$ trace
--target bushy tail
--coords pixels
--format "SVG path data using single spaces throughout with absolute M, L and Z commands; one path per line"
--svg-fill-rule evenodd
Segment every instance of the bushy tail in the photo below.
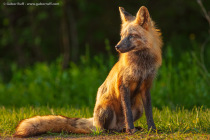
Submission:
M 58 133 L 64 131 L 64 132 L 73 133 L 91 133 L 93 128 L 93 118 L 85 119 L 87 118 L 70 118 L 62 116 L 48 115 L 46 116 L 37 116 L 27 119 L 21 121 L 16 128 L 16 131 L 14 135 L 12 136 L 17 137 L 29 137 L 41 134 L 48 132 Z

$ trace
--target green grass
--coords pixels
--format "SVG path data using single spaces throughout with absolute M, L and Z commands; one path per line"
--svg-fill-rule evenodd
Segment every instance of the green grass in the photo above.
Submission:
M 88 49 L 87 52 L 84 56 L 81 56 L 81 61 L 77 64 L 71 62 L 69 68 L 64 70 L 61 69 L 61 58 L 50 64 L 44 63 L 37 63 L 33 66 L 22 69 L 17 68 L 16 65 L 11 65 L 11 73 L 12 75 L 10 81 L 6 82 L 2 81 L 0 76 L 0 105 L 9 107 L 20 107 L 29 105 L 32 106 L 40 106 L 61 107 L 69 105 L 75 107 L 84 107 L 88 106 L 92 108 L 94 107 L 97 90 L 106 78 L 110 70 L 117 61 L 116 56 L 108 52 L 108 57 L 99 54 L 94 56 L 90 56 Z M 191 54 L 191 52 L 184 52 L 175 56 L 171 46 L 167 46 L 164 51 L 163 63 L 159 70 L 156 78 L 155 79 L 151 90 L 153 106 L 161 109 L 164 105 L 174 109 L 178 106 L 181 107 L 183 106 L 188 109 L 191 109 L 195 106 L 202 106 L 205 108 L 210 108 L 210 98 L 209 94 L 210 88 L 209 83 L 210 79 L 210 75 L 204 73 L 198 65 L 196 59 Z
M 157 109 L 158 108 L 153 108 L 154 119 L 156 126 L 158 130 L 157 132 L 153 132 L 147 131 L 146 119 L 144 115 L 135 124 L 135 126 L 139 126 L 143 128 L 143 130 L 138 132 L 133 135 L 129 136 L 123 133 L 110 134 L 106 134 L 95 132 L 89 135 L 67 134 L 63 133 L 59 134 L 50 133 L 40 136 L 43 137 L 47 137 L 51 136 L 56 137 L 89 137 L 91 138 L 95 136 L 99 137 L 122 138 L 132 139 L 141 138 L 146 138 L 163 139 L 167 138 L 180 139 L 190 138 L 195 139 L 210 139 L 210 109 L 196 108 L 196 107 L 191 110 L 182 109 L 178 108 L 175 110 L 170 110 L 167 106 L 161 110 Z M 30 107 L 14 108 L 0 107 L 0 133 L 2 138 L 9 137 L 13 134 L 16 126 L 20 120 L 31 117 L 37 115 L 47 115 L 51 114 L 56 115 L 62 115 L 70 117 L 91 117 L 93 110 L 87 108 L 77 109 L 69 107 L 58 108 L 42 107 Z

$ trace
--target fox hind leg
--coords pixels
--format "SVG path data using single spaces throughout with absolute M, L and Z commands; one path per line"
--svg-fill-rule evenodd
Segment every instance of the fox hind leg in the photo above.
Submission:
M 105 129 L 107 130 L 112 129 L 116 129 L 116 115 L 114 111 L 110 105 L 104 106 L 103 104 L 103 107 L 99 105 L 95 110 L 94 113 L 94 126 L 97 128 Z

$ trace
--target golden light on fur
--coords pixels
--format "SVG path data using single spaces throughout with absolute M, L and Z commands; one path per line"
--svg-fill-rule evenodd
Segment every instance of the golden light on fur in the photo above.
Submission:
M 48 132 L 56 132 L 58 133 L 64 131 L 62 132 L 75 133 L 82 133 L 87 134 L 85 133 L 90 133 L 93 126 L 92 125 L 92 118 L 88 119 L 84 119 L 80 118 L 81 119 L 75 118 L 70 118 L 62 116 L 46 115 L 48 116 L 36 116 L 28 119 L 22 120 L 16 128 L 16 133 L 15 131 L 14 137 L 26 137 L 33 136 L 41 134 Z M 88 124 L 89 127 L 85 127 L 82 125 L 80 124 Z
M 127 133 L 132 134 L 137 130 L 134 126 L 134 121 L 138 120 L 142 115 L 144 109 L 147 120 L 148 129 L 156 129 L 153 119 L 151 102 L 150 91 L 153 80 L 162 61 L 161 52 L 162 42 L 160 30 L 156 28 L 154 23 L 152 20 L 146 7 L 142 6 L 138 11 L 135 17 L 130 14 L 123 8 L 119 6 L 120 15 L 122 23 L 121 28 L 121 39 L 115 47 L 120 55 L 119 61 L 115 64 L 102 85 L 98 89 L 96 101 L 94 109 L 93 118 L 86 119 L 84 118 L 70 118 L 62 116 L 56 116 L 52 115 L 46 116 L 37 116 L 27 119 L 21 121 L 17 127 L 14 136 L 17 137 L 28 137 L 48 132 L 60 132 L 64 131 L 70 133 L 91 133 L 91 130 L 98 128 L 102 129 L 111 129 L 117 131 L 122 131 L 125 127 Z

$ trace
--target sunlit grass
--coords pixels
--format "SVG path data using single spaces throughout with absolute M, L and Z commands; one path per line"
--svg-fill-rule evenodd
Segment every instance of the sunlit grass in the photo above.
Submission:
M 64 133 L 57 134 L 51 133 L 46 134 L 41 136 L 43 137 L 47 136 L 64 137 L 81 137 L 106 136 L 110 136 L 110 137 L 114 136 L 125 137 L 129 139 L 141 138 L 145 139 L 150 138 L 154 138 L 161 139 L 166 138 L 168 139 L 173 138 L 177 139 L 181 138 L 204 139 L 209 138 L 210 130 L 210 109 L 196 108 L 196 107 L 191 110 L 187 110 L 179 108 L 175 110 L 170 110 L 167 106 L 162 110 L 155 108 L 153 108 L 154 120 L 157 128 L 157 132 L 151 132 L 147 130 L 146 120 L 145 115 L 135 123 L 135 126 L 139 126 L 143 128 L 142 131 L 137 132 L 133 135 L 129 135 L 122 133 L 109 134 L 105 134 L 100 131 L 96 131 L 94 133 L 87 135 L 68 134 Z M 80 109 L 76 109 L 69 107 L 60 108 L 38 107 L 34 107 L 10 108 L 0 107 L 0 131 L 1 137 L 7 137 L 11 136 L 14 132 L 16 126 L 20 120 L 28 118 L 37 115 L 50 115 L 48 114 L 57 115 L 63 115 L 69 117 L 92 117 L 92 109 L 84 108 Z

